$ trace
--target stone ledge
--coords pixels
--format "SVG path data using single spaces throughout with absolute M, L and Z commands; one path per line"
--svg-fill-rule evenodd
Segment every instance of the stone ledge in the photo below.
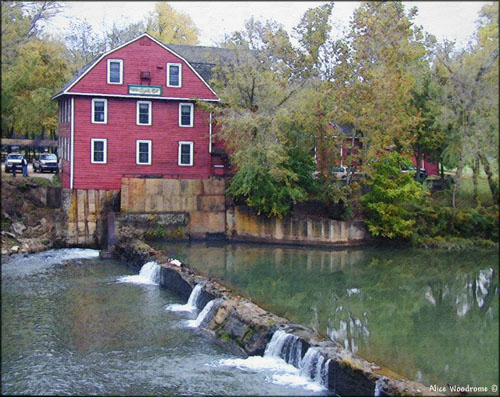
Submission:
M 298 337 L 303 345 L 315 347 L 326 360 L 330 360 L 328 371 L 328 389 L 336 395 L 376 395 L 383 396 L 404 395 L 419 396 L 436 395 L 426 386 L 403 378 L 389 370 L 383 369 L 375 364 L 363 359 L 344 349 L 339 343 L 324 338 L 314 331 L 299 324 L 293 324 L 289 321 L 264 310 L 247 299 L 235 294 L 214 279 L 197 275 L 189 268 L 170 263 L 164 255 L 138 240 L 129 242 L 125 246 L 117 245 L 115 253 L 122 260 L 137 265 L 155 259 L 161 267 L 160 285 L 179 294 L 186 300 L 196 284 L 202 284 L 202 298 L 199 302 L 201 308 L 210 300 L 217 299 L 217 303 L 212 317 L 198 331 L 234 354 L 244 357 L 255 355 L 263 355 L 267 344 L 276 330 L 281 329 Z

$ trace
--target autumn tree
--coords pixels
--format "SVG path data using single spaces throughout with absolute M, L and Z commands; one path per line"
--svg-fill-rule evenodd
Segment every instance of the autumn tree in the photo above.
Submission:
M 213 85 L 224 105 L 211 107 L 215 114 L 219 129 L 218 136 L 223 139 L 227 148 L 231 154 L 231 161 L 235 168 L 236 173 L 227 192 L 234 198 L 243 201 L 260 212 L 269 215 L 281 216 L 291 211 L 292 205 L 308 198 L 309 193 L 308 189 L 312 188 L 312 176 L 314 169 L 314 161 L 312 155 L 312 140 L 305 140 L 291 120 L 291 101 L 303 85 L 303 81 L 297 78 L 299 62 L 288 35 L 282 26 L 273 21 L 261 22 L 252 18 L 245 23 L 245 30 L 228 36 L 223 44 L 233 55 L 231 61 L 220 63 L 214 71 Z
M 487 175 L 491 192 L 495 203 L 499 200 L 498 185 L 498 170 L 494 176 L 492 168 L 498 163 L 498 58 L 499 54 L 498 43 L 498 4 L 491 4 L 483 7 L 478 31 L 474 42 L 466 48 L 454 52 L 453 43 L 445 42 L 437 51 L 436 72 L 440 79 L 443 89 L 443 96 L 441 100 L 442 115 L 441 122 L 449 127 L 449 132 L 446 137 L 447 143 L 444 153 L 449 163 L 456 165 L 455 182 L 453 187 L 451 203 L 454 211 L 456 207 L 456 199 L 457 189 L 463 175 L 464 167 L 478 159 Z
M 421 29 L 413 24 L 413 20 L 417 13 L 416 7 L 407 12 L 401 2 L 364 2 L 354 12 L 348 36 L 350 51 L 351 76 L 355 79 L 351 84 L 356 90 L 356 101 L 353 105 L 357 127 L 364 133 L 363 142 L 367 151 L 365 160 L 376 158 L 388 150 L 408 151 L 414 138 L 410 132 L 420 121 L 419 113 L 412 105 L 412 90 L 415 86 L 415 68 L 425 59 L 426 51 L 423 42 L 424 37 Z
M 60 4 L 55 2 L 2 2 L 2 136 L 11 137 L 15 134 L 33 138 L 37 135 L 54 134 L 57 121 L 56 104 L 50 100 L 51 96 L 65 83 L 70 76 L 66 50 L 62 44 L 48 37 L 43 36 L 43 25 L 61 9 Z
M 165 1 L 160 1 L 155 4 L 155 10 L 149 14 L 145 21 L 146 32 L 150 34 L 161 42 L 168 44 L 185 44 L 196 45 L 199 41 L 199 31 L 194 24 L 190 16 L 177 11 Z

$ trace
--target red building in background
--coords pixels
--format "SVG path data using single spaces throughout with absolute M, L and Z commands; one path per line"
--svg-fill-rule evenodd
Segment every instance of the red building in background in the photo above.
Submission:
M 199 108 L 196 102 L 218 102 L 219 98 L 207 82 L 211 75 L 214 56 L 227 57 L 227 50 L 216 48 L 179 45 L 164 45 L 149 35 L 144 34 L 127 43 L 104 54 L 84 68 L 82 72 L 53 97 L 59 103 L 59 154 L 62 161 L 62 184 L 63 188 L 119 190 L 123 176 L 152 176 L 176 178 L 203 178 L 223 174 L 224 165 L 220 155 L 220 149 L 212 140 L 212 121 L 209 113 Z

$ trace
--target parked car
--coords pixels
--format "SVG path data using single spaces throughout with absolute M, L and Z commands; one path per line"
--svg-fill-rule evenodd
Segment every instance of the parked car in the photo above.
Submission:
M 47 171 L 57 173 L 58 171 L 58 160 L 56 155 L 51 153 L 40 153 L 42 154 L 37 154 L 33 160 L 33 168 L 34 172 L 40 172 Z
M 12 154 L 8 154 L 6 159 L 5 160 L 5 173 L 12 172 L 13 167 L 17 169 L 22 170 L 22 161 L 25 157 L 21 154 L 17 153 L 10 153 Z
M 335 167 L 331 169 L 331 172 L 333 176 L 337 179 L 346 179 L 347 175 L 347 168 L 342 166 L 338 166 L 340 167 Z
M 411 166 L 409 167 L 405 167 L 401 169 L 401 172 L 404 173 L 410 173 L 415 176 L 413 177 L 417 180 L 425 180 L 427 177 L 427 171 L 423 168 L 420 169 L 420 172 L 418 176 L 416 174 L 416 170 L 417 172 L 416 166 Z

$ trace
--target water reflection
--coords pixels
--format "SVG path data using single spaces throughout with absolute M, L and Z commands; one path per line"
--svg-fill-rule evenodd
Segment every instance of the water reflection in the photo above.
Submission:
M 223 279 L 226 284 L 270 311 L 318 330 L 324 335 L 341 342 L 347 349 L 410 378 L 426 383 L 472 385 L 498 384 L 498 254 L 494 251 L 472 251 L 456 253 L 425 250 L 355 249 L 329 250 L 237 244 L 215 245 L 170 243 L 158 247 L 203 273 Z

